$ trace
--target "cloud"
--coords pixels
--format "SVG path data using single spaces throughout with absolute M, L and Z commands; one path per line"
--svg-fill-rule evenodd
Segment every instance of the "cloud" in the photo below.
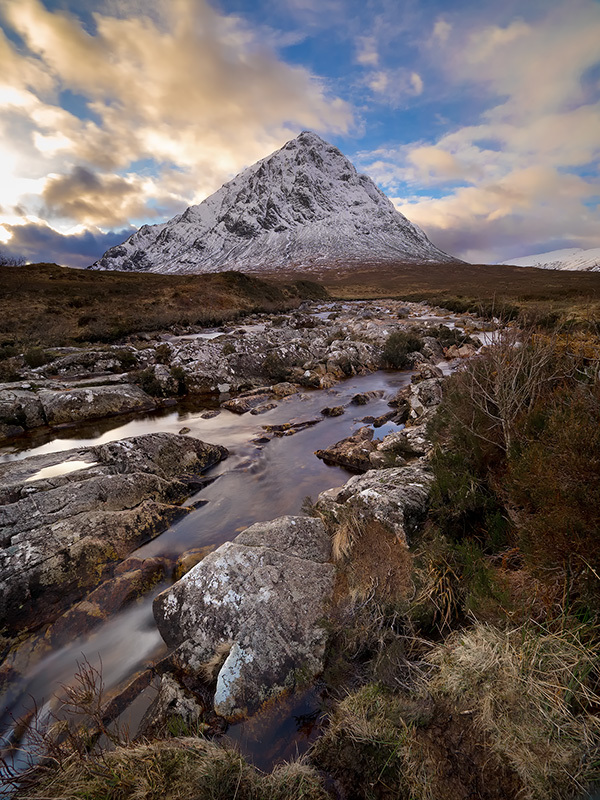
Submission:
M 143 159 L 154 162 L 154 185 L 142 187 L 141 201 L 151 201 L 147 216 L 161 191 L 157 184 L 164 169 L 185 171 L 187 186 L 194 185 L 190 202 L 198 202 L 241 168 L 265 155 L 305 128 L 326 132 L 347 133 L 353 124 L 353 110 L 304 67 L 285 64 L 253 28 L 237 16 L 219 13 L 205 0 L 172 0 L 168 3 L 111 2 L 110 8 L 93 3 L 92 25 L 65 11 L 49 9 L 38 0 L 0 0 L 0 8 L 7 23 L 24 43 L 20 53 L 6 37 L 0 38 L 0 63 L 16 96 L 7 104 L 0 87 L 0 116 L 20 128 L 20 135 L 3 139 L 11 145 L 5 159 L 25 165 L 39 179 L 55 174 L 42 191 L 47 210 L 90 225 L 119 225 L 142 211 L 134 201 L 132 189 L 139 188 L 130 176 L 112 179 L 105 174 L 112 170 L 126 176 L 131 165 Z M 66 90 L 79 97 L 87 111 L 81 118 L 60 107 L 60 95 Z M 34 190 L 18 187 L 30 210 L 40 214 L 41 208 L 32 208 Z M 78 201 L 77 186 L 84 191 Z M 88 177 L 97 174 L 95 183 Z
M 379 55 L 377 49 L 377 42 L 375 37 L 371 36 L 361 36 L 357 38 L 356 43 L 357 51 L 356 60 L 358 64 L 365 66 L 377 67 L 379 62 Z
M 57 231 L 41 220 L 17 225 L 3 224 L 0 231 L 5 228 L 10 237 L 2 249 L 5 254 L 21 257 L 32 263 L 45 262 L 50 258 L 60 264 L 75 267 L 85 267 L 96 261 L 108 248 L 121 243 L 136 230 L 130 227 L 117 231 L 105 233 L 97 229 L 87 230 L 73 234 L 64 234 Z
M 66 218 L 85 224 L 101 224 L 109 226 L 117 224 L 123 219 L 141 217 L 147 211 L 139 180 L 127 179 L 117 176 L 100 176 L 81 166 L 77 166 L 67 175 L 50 177 L 41 195 L 50 216 Z
M 598 204 L 593 201 L 600 195 L 600 82 L 596 81 L 600 68 L 600 5 L 592 0 L 574 0 L 568 5 L 559 3 L 537 4 L 528 19 L 512 19 L 490 23 L 490 18 L 473 20 L 455 11 L 451 21 L 436 19 L 431 39 L 424 45 L 433 65 L 437 65 L 454 96 L 477 97 L 484 108 L 474 124 L 460 126 L 430 141 L 418 141 L 359 154 L 361 167 L 395 194 L 399 210 L 427 230 L 437 245 L 465 259 L 496 260 L 518 256 L 518 248 L 548 250 L 555 245 L 591 247 L 600 244 Z

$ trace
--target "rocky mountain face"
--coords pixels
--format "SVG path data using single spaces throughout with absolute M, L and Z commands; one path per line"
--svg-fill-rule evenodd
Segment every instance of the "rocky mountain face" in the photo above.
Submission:
M 122 244 L 108 250 L 91 268 L 99 270 L 144 271 L 166 273 L 199 273 L 234 269 L 257 272 L 294 267 L 308 269 L 353 265 L 370 265 L 393 262 L 450 262 L 458 260 L 436 248 L 422 231 L 403 216 L 367 176 L 358 174 L 351 162 L 337 149 L 312 132 L 303 132 L 275 153 L 247 168 L 205 200 L 165 223 L 143 227 Z
M 510 260 L 501 263 L 518 266 L 571 271 L 600 271 L 600 248 L 587 249 L 579 248 L 567 248 Z

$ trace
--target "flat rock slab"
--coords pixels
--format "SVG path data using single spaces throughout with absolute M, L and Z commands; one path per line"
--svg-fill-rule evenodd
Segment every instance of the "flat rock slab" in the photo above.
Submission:
M 333 591 L 334 567 L 329 563 L 331 548 L 329 536 L 321 520 L 305 517 L 285 516 L 269 522 L 255 524 L 208 556 L 172 587 L 159 595 L 154 602 L 154 614 L 160 632 L 167 644 L 178 649 L 173 657 L 180 668 L 195 674 L 221 649 L 230 650 L 218 674 L 214 705 L 216 712 L 231 721 L 253 713 L 264 702 L 293 687 L 298 678 L 309 679 L 322 671 L 326 634 L 321 625 L 326 601 Z
M 38 394 L 48 425 L 67 424 L 135 411 L 148 410 L 157 407 L 157 401 L 133 383 L 116 385 L 92 386 L 84 388 L 77 388 L 66 391 L 41 390 Z
M 179 516 L 188 512 L 179 505 L 196 489 L 195 476 L 227 455 L 226 448 L 205 443 L 190 437 L 158 432 L 93 447 L 33 457 L 0 465 L 0 623 L 12 633 L 56 619 L 71 603 L 101 581 L 104 565 L 125 557 L 139 545 L 163 531 Z

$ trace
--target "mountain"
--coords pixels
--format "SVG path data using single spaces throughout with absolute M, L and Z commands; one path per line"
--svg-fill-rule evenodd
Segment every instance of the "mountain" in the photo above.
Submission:
M 165 223 L 142 227 L 122 244 L 111 248 L 93 265 L 91 269 L 184 273 L 212 272 L 233 269 L 256 271 L 291 267 L 312 268 L 358 264 L 365 265 L 395 262 L 452 262 L 458 260 L 436 248 L 419 228 L 405 218 L 367 176 L 358 174 L 351 162 L 337 149 L 312 132 L 303 132 L 279 150 L 244 170 L 201 203 L 190 207 L 182 214 Z
M 600 247 L 586 250 L 581 248 L 568 248 L 506 261 L 501 263 L 509 265 L 538 267 L 544 269 L 551 269 L 571 271 L 600 271 Z

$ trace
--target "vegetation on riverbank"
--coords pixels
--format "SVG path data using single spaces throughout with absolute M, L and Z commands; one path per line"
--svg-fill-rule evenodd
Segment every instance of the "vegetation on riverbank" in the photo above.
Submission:
M 494 799 L 562 800 L 579 797 L 600 777 L 600 541 L 600 343 L 584 305 L 573 301 L 567 312 L 587 324 L 550 326 L 552 306 L 532 325 L 514 328 L 445 383 L 444 400 L 429 428 L 436 447 L 431 464 L 435 478 L 428 521 L 407 552 L 383 524 L 367 523 L 349 514 L 333 533 L 339 571 L 335 605 L 330 618 L 330 651 L 326 670 L 328 722 L 310 755 L 313 764 L 331 776 L 344 797 L 384 800 Z M 27 797 L 136 798 L 173 797 L 326 798 L 320 774 L 304 765 L 283 768 L 262 777 L 236 754 L 194 737 L 123 746 L 97 757 L 65 758 Z M 407 342 L 398 339 L 390 353 L 402 360 Z
M 112 272 L 93 272 L 62 267 L 52 264 L 33 264 L 19 267 L 0 266 L 0 356 L 8 357 L 26 348 L 31 351 L 45 347 L 116 341 L 132 333 L 163 330 L 176 326 L 200 326 L 219 325 L 232 320 L 244 313 L 259 312 L 284 312 L 298 306 L 303 299 L 326 299 L 327 293 L 314 282 L 293 278 L 286 282 L 260 279 L 237 272 L 182 276 Z

